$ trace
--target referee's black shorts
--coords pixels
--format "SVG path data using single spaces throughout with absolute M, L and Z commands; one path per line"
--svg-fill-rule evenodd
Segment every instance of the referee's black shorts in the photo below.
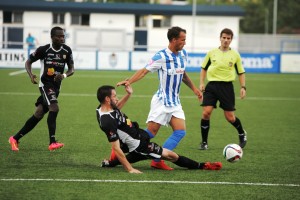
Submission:
M 203 101 L 201 105 L 202 106 L 212 106 L 217 109 L 217 103 L 219 100 L 219 105 L 223 110 L 228 111 L 234 111 L 235 109 L 235 96 L 233 84 L 232 82 L 215 81 L 211 81 L 206 85 L 205 90 L 203 94 Z

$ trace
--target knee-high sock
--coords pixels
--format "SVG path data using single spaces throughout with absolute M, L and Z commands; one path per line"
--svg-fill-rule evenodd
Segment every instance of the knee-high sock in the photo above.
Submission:
M 50 144 L 56 141 L 55 138 L 56 124 L 56 120 L 58 113 L 58 112 L 49 111 L 48 118 L 47 117 L 48 128 L 49 132 Z
M 243 128 L 240 120 L 238 120 L 240 119 L 236 117 L 236 118 L 235 122 L 231 123 L 237 130 L 239 134 L 243 134 L 244 133 L 244 129 Z
M 26 122 L 24 125 L 19 131 L 15 136 L 14 134 L 14 139 L 18 140 L 24 136 L 29 132 L 38 124 L 41 119 L 36 118 L 33 114 Z
M 210 120 L 207 120 L 201 119 L 201 125 L 200 123 L 201 128 L 202 142 L 208 143 L 208 136 L 210 125 Z
M 163 145 L 164 148 L 171 150 L 175 149 L 183 137 L 185 136 L 186 132 L 185 130 L 175 130 L 171 135 L 165 142 Z
M 183 137 L 185 136 L 186 132 L 185 130 L 175 130 L 171 135 L 165 142 L 163 145 L 163 149 L 164 148 L 171 150 L 175 149 Z M 153 159 L 157 162 L 161 160 L 159 159 Z
M 202 169 L 204 165 L 204 163 L 200 163 L 193 160 L 184 156 L 179 156 L 178 160 L 174 162 L 172 162 L 178 166 L 190 169 Z
M 148 129 L 145 129 L 145 130 L 148 134 L 150 138 L 151 139 L 155 137 L 155 135 L 151 133 Z

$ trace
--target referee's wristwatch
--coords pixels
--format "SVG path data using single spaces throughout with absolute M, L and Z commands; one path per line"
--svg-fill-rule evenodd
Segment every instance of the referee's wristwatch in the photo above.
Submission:
M 246 86 L 241 86 L 241 88 L 243 88 L 246 92 Z

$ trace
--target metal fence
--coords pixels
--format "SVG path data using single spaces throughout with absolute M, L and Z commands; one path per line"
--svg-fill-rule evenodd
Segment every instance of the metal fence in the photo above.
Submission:
M 263 34 L 240 34 L 239 37 L 239 52 L 244 53 L 300 53 L 300 35 L 295 35 Z

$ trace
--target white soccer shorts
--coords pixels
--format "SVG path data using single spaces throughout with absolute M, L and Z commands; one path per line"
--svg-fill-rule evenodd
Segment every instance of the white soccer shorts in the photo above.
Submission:
M 158 98 L 156 94 L 152 97 L 150 109 L 146 123 L 150 122 L 151 121 L 158 123 L 162 125 L 168 125 L 172 117 L 172 116 L 185 120 L 185 115 L 181 105 L 179 105 L 172 107 L 166 107 L 163 103 L 163 102 L 159 100 L 159 96 Z

